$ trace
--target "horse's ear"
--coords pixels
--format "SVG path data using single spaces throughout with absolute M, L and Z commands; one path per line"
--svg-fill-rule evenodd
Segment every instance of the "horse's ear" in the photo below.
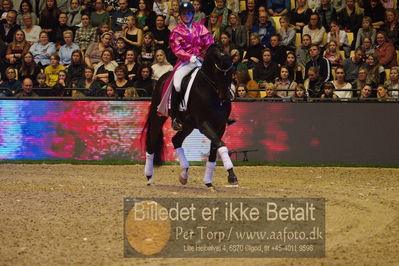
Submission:
M 210 52 L 218 51 L 220 50 L 218 45 L 215 43 L 211 45 L 210 45 L 207 51 L 207 54 L 212 53 Z

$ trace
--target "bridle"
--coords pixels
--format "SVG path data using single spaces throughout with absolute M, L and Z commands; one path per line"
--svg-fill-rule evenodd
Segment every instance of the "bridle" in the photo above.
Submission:
M 224 73 L 224 76 L 226 76 L 227 72 L 231 70 L 233 68 L 233 64 L 230 65 L 227 69 L 223 69 L 221 68 L 215 63 L 214 65 L 216 69 Z

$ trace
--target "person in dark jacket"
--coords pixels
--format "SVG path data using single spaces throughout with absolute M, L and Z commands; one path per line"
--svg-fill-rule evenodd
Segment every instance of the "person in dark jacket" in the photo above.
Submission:
M 255 67 L 253 71 L 253 79 L 258 82 L 263 81 L 265 81 L 269 83 L 274 83 L 275 79 L 275 78 L 279 76 L 279 68 L 277 64 L 272 60 L 272 57 L 271 52 L 269 48 L 265 48 L 262 53 L 262 61 L 258 63 Z
M 320 47 L 316 44 L 312 44 L 309 49 L 309 52 L 311 59 L 306 65 L 305 70 L 305 79 L 307 78 L 307 74 L 309 69 L 311 66 L 316 67 L 318 68 L 321 79 L 323 82 L 327 82 L 332 80 L 331 67 L 329 60 L 320 54 Z

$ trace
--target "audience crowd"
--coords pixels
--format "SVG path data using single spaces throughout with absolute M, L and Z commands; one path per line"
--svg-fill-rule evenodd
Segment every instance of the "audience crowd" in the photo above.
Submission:
M 271 100 L 281 98 L 293 101 L 306 101 L 312 98 L 344 99 L 349 98 L 377 98 L 381 101 L 399 97 L 399 71 L 397 53 L 399 49 L 399 18 L 395 0 L 298 0 L 294 1 L 286 0 L 218 0 L 212 1 L 192 0 L 195 10 L 194 21 L 206 25 L 216 42 L 224 52 L 231 54 L 234 67 L 232 88 L 237 98 L 264 98 Z M 117 98 L 151 96 L 156 82 L 163 74 L 172 70 L 177 59 L 169 47 L 169 34 L 180 22 L 178 0 L 2 0 L 0 7 L 0 97 L 10 97 L 69 96 L 73 97 L 98 96 Z

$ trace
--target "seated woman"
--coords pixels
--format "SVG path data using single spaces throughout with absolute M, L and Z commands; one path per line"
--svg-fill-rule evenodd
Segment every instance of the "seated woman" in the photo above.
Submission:
M 367 84 L 360 90 L 360 94 L 358 98 L 360 100 L 364 99 L 371 98 L 373 88 L 369 85 Z
M 239 98 L 248 98 L 248 90 L 245 84 L 241 83 L 237 85 L 236 93 L 236 97 Z
M 138 72 L 138 76 L 136 80 L 133 85 L 136 89 L 140 89 L 142 90 L 141 94 L 139 90 L 138 91 L 141 97 L 142 96 L 150 97 L 152 96 L 153 88 L 154 90 L 155 81 L 151 79 L 152 73 L 152 68 L 149 66 L 144 64 L 143 66 L 142 64 Z
M 37 75 L 41 72 L 40 68 L 35 62 L 33 59 L 33 56 L 31 52 L 26 52 L 22 57 L 22 62 L 19 71 L 18 79 L 22 82 L 25 78 L 30 78 L 33 82 L 34 85 L 38 85 L 36 83 L 36 79 Z
M 330 61 L 331 65 L 332 68 L 334 69 L 339 66 L 342 65 L 343 60 L 344 60 L 341 54 L 339 53 L 337 44 L 336 43 L 334 40 L 331 40 L 328 44 L 327 48 L 325 52 L 324 57 L 328 59 Z
M 377 44 L 375 52 L 379 59 L 379 64 L 386 68 L 389 68 L 393 66 L 397 66 L 397 57 L 396 53 L 395 48 L 391 42 L 389 40 L 385 32 L 378 32 L 376 36 L 376 42 Z
M 303 67 L 297 64 L 297 59 L 295 53 L 291 51 L 288 51 L 287 54 L 286 60 L 284 65 L 286 66 L 289 72 L 289 80 L 294 81 L 299 84 L 299 83 L 303 83 Z
M 142 30 L 137 27 L 136 24 L 136 18 L 133 16 L 128 16 L 127 19 L 127 25 L 122 32 L 122 37 L 126 44 L 128 50 L 129 49 L 134 49 L 138 53 L 141 49 L 143 34 Z
M 115 74 L 116 78 L 114 83 L 113 84 L 116 89 L 117 89 L 119 98 L 120 97 L 122 97 L 124 93 L 124 90 L 120 90 L 133 86 L 133 82 L 127 79 L 127 71 L 126 66 L 122 65 L 121 66 L 117 66 L 115 69 Z
M 126 59 L 125 64 L 127 68 L 128 74 L 128 79 L 133 81 L 133 83 L 136 79 L 136 75 L 140 67 L 140 65 L 137 61 L 137 58 L 136 53 L 134 50 L 127 50 L 126 55 Z
M 323 45 L 323 41 L 324 35 L 326 32 L 325 28 L 322 25 L 318 13 L 312 13 L 310 19 L 309 24 L 303 27 L 303 34 L 307 34 L 311 36 L 312 44 L 316 44 L 320 46 L 321 48 Z
M 372 45 L 375 41 L 376 31 L 372 26 L 372 21 L 370 17 L 364 17 L 362 20 L 362 27 L 358 30 L 356 40 L 355 48 L 357 48 L 363 43 L 363 39 L 366 37 L 368 37 L 371 41 Z
M 66 88 L 70 87 L 70 84 L 67 83 L 67 75 L 66 71 L 62 70 L 58 73 L 57 82 L 52 86 L 51 95 L 53 96 L 60 97 L 71 96 L 71 90 L 66 90 Z
M 31 15 L 27 14 L 28 15 L 23 15 L 22 19 L 23 19 L 25 26 L 23 29 L 24 34 L 25 32 L 26 41 L 31 45 L 35 44 L 34 43 L 39 41 L 39 35 L 42 30 L 40 26 L 36 25 L 34 25 L 33 18 Z
M 339 99 L 339 98 L 334 92 L 335 88 L 333 84 L 329 82 L 329 83 L 324 84 L 323 93 L 320 98 L 327 99 Z
M 265 90 L 265 94 L 266 94 L 264 98 L 275 99 L 281 98 L 281 97 L 277 95 L 276 89 L 273 83 L 269 83 L 265 81 L 261 83 L 260 88 Z
M 357 96 L 360 95 L 360 90 L 367 84 L 367 80 L 368 70 L 366 67 L 360 67 L 358 73 L 358 78 L 352 84 L 352 88 L 357 90 L 355 91 L 353 91 L 353 96 Z
M 138 95 L 137 91 L 134 87 L 130 87 L 125 89 L 123 97 L 126 98 L 135 98 L 139 97 L 139 93 Z
M 389 99 L 391 99 L 391 98 L 388 92 L 388 88 L 384 85 L 381 84 L 377 86 L 377 97 L 379 101 L 385 101 Z
M 59 54 L 61 59 L 61 64 L 65 66 L 67 66 L 72 63 L 71 62 L 72 52 L 76 50 L 80 50 L 79 46 L 74 43 L 73 42 L 73 33 L 71 30 L 67 30 L 63 32 L 63 36 L 64 38 L 65 44 L 61 46 L 59 50 Z
M 236 48 L 234 44 L 231 42 L 231 38 L 230 34 L 226 32 L 222 32 L 221 34 L 220 41 L 220 47 L 223 52 L 227 54 L 230 54 L 232 50 Z
M 240 24 L 239 17 L 236 13 L 231 13 L 229 16 L 229 21 L 228 25 L 224 28 L 224 32 L 227 32 L 230 36 L 231 41 L 234 46 L 235 47 L 241 52 L 243 51 L 247 44 L 247 32 L 244 26 Z
M 118 97 L 118 93 L 116 89 L 112 84 L 108 84 L 106 87 L 105 93 L 105 97 L 112 98 L 116 98 Z
M 345 71 L 343 67 L 342 66 L 338 66 L 335 71 L 335 78 L 333 82 L 332 80 L 332 83 L 335 88 L 335 94 L 340 98 L 352 98 L 353 94 L 351 90 L 352 89 L 352 85 L 348 82 L 345 81 Z
M 399 50 L 399 28 L 398 15 L 397 10 L 391 9 L 387 9 L 385 13 L 385 24 L 383 30 L 384 31 L 386 32 L 387 36 L 392 44 L 393 44 L 396 50 Z
M 84 73 L 85 65 L 83 62 L 83 56 L 81 50 L 74 50 L 71 55 L 71 62 L 67 69 L 68 75 L 68 82 L 72 85 L 76 84 L 78 81 L 84 77 Z
M 366 59 L 366 66 L 368 74 L 367 77 L 367 84 L 370 84 L 374 89 L 379 84 L 381 84 L 385 82 L 386 78 L 386 74 L 383 66 L 379 64 L 378 56 L 375 54 L 373 55 L 369 55 Z
M 25 35 L 23 31 L 21 30 L 17 30 L 14 35 L 13 40 L 8 46 L 6 52 L 6 58 L 8 62 L 8 65 L 18 69 L 21 65 L 22 61 L 22 55 L 28 52 L 30 47 L 30 43 L 25 40 Z
M 389 80 L 386 81 L 384 85 L 386 86 L 389 91 L 391 96 L 394 98 L 398 98 L 399 96 L 399 67 L 392 67 L 390 71 L 390 76 Z
M 280 69 L 280 73 L 279 77 L 276 78 L 275 83 L 275 88 L 279 90 L 287 90 L 285 91 L 277 91 L 277 95 L 282 98 L 287 97 L 292 97 L 294 94 L 294 90 L 297 86 L 296 82 L 289 79 L 289 71 L 287 66 L 282 66 Z
M 310 97 L 318 98 L 322 94 L 322 90 L 323 82 L 319 74 L 319 71 L 317 67 L 316 67 L 311 66 L 308 70 L 308 77 L 304 82 L 304 86 Z
M 368 37 L 364 37 L 363 39 L 363 43 L 362 43 L 361 47 L 363 50 L 366 58 L 367 57 L 375 53 L 375 47 L 372 42 L 370 38 Z
M 5 71 L 6 75 L 6 79 L 0 85 L 0 94 L 4 94 L 6 96 L 12 96 L 19 92 L 21 90 L 22 86 L 22 85 L 21 81 L 17 80 L 16 77 L 16 71 L 17 70 L 12 67 L 7 67 Z
M 292 7 L 293 8 L 290 13 L 290 20 L 291 22 L 295 27 L 297 33 L 302 33 L 302 31 L 303 27 L 309 23 L 310 17 L 313 11 L 309 8 L 306 0 L 297 0 L 296 3 L 296 8 Z
M 285 16 L 281 16 L 279 20 L 281 27 L 278 31 L 277 33 L 281 36 L 281 45 L 282 45 L 286 46 L 289 50 L 294 51 L 295 51 L 296 45 L 295 47 L 296 33 L 294 26 L 290 24 L 289 18 Z
M 327 35 L 327 43 L 329 43 L 334 40 L 339 50 L 343 50 L 346 58 L 350 57 L 351 46 L 350 45 L 348 41 L 348 37 L 345 31 L 340 29 L 340 26 L 337 21 L 333 20 L 330 24 L 330 31 Z
M 154 62 L 151 67 L 153 72 L 152 79 L 157 81 L 161 76 L 168 72 L 173 70 L 173 66 L 167 61 L 165 52 L 162 50 L 160 49 L 156 51 L 155 58 L 156 58 Z
M 48 33 L 43 31 L 42 31 L 39 36 L 39 42 L 38 42 L 34 44 L 30 47 L 29 51 L 33 54 L 35 62 L 43 69 L 48 65 L 50 64 L 50 56 L 55 53 L 56 53 L 56 48 L 54 44 L 55 43 L 49 42 L 49 40 Z
M 298 84 L 295 88 L 294 94 L 291 98 L 291 101 L 294 102 L 300 102 L 307 101 L 308 99 L 307 93 L 305 88 L 303 84 Z
M 101 57 L 101 61 L 97 64 L 95 65 L 94 70 L 94 80 L 100 80 L 106 84 L 111 83 L 115 80 L 115 72 L 114 74 L 115 68 L 119 65 L 112 59 L 114 58 L 113 51 L 107 49 L 102 52 Z
M 90 67 L 86 66 L 84 70 L 84 77 L 78 80 L 75 87 L 79 88 L 83 88 L 87 89 L 81 92 L 87 96 L 101 96 L 101 88 L 106 84 L 101 81 L 95 80 L 93 79 L 94 73 L 94 69 Z
M 101 61 L 101 56 L 104 50 L 108 49 L 112 50 L 111 43 L 113 36 L 114 35 L 110 32 L 106 32 L 101 35 L 100 40 L 99 42 L 94 43 L 90 44 L 86 51 L 85 56 L 85 61 L 86 65 L 93 67 Z
M 81 24 L 82 26 L 76 30 L 75 39 L 76 44 L 81 48 L 81 49 L 86 50 L 90 44 L 95 42 L 96 34 L 96 28 L 91 26 L 90 21 L 90 16 L 86 14 L 82 14 L 81 20 Z
M 260 38 L 258 33 L 251 33 L 250 36 L 250 44 L 246 51 L 247 51 L 244 55 L 244 57 L 242 62 L 246 64 L 248 69 L 253 69 L 257 63 L 259 63 L 262 58 L 262 52 L 265 47 L 265 46 L 260 43 Z

